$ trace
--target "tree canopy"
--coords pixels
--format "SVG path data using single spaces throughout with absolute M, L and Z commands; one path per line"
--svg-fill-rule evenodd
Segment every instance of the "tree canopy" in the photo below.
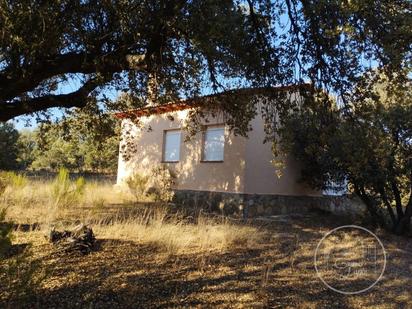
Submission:
M 367 206 L 374 221 L 382 226 L 390 227 L 400 235 L 410 231 L 412 212 L 412 81 L 401 84 L 394 84 L 386 77 L 380 77 L 381 82 L 376 84 L 376 72 L 367 75 L 358 85 L 348 105 L 343 107 L 321 104 L 317 101 L 305 105 L 301 110 L 290 115 L 285 120 L 276 149 L 292 154 L 303 163 L 302 174 L 303 180 L 318 188 L 324 188 L 330 182 L 349 181 L 351 192 L 357 194 Z M 366 85 L 373 83 L 372 88 Z
M 61 168 L 65 168 L 71 171 L 82 172 L 116 173 L 119 148 L 119 133 L 120 127 L 118 122 L 109 115 L 101 113 L 97 110 L 95 105 L 89 105 L 84 110 L 76 109 L 67 116 L 57 122 L 41 124 L 35 135 L 35 146 L 33 150 L 33 160 L 29 168 L 35 170 L 43 170 L 56 171 Z
M 42 123 L 33 131 L 29 130 L 17 131 L 11 123 L 0 123 L 0 170 L 50 171 L 55 172 L 62 168 L 75 172 L 110 173 L 116 173 L 119 148 L 119 136 L 120 124 L 110 115 L 96 111 L 96 105 L 89 105 L 84 110 L 76 109 L 70 112 L 63 118 L 54 122 Z
M 52 107 L 84 107 L 91 101 L 109 110 L 122 108 L 122 100 L 110 101 L 104 95 L 108 89 L 127 92 L 135 106 L 145 104 L 155 98 L 167 100 L 198 95 L 205 91 L 214 91 L 237 86 L 262 86 L 283 85 L 311 80 L 318 87 L 329 88 L 343 97 L 352 87 L 353 81 L 372 66 L 384 67 L 389 71 L 402 72 L 411 65 L 412 19 L 412 3 L 408 0 L 386 1 L 369 0 L 321 1 L 299 0 L 240 0 L 98 1 L 92 0 L 26 1 L 18 0 L 0 2 L 0 121 L 5 121 L 17 116 L 46 110 Z M 232 108 L 227 113 L 233 114 L 239 111 Z
M 17 166 L 17 162 L 18 150 L 17 143 L 19 136 L 19 134 L 12 124 L 6 123 L 0 123 L 0 170 L 6 170 L 15 169 Z

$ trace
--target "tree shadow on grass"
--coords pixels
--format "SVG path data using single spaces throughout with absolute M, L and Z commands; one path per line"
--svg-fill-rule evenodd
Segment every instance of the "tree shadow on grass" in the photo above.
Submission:
M 34 231 L 40 229 L 41 226 L 40 223 L 39 223 L 35 222 L 37 223 L 26 224 L 18 223 L 14 223 L 12 228 L 16 231 L 27 232 Z
M 275 308 L 280 307 L 305 308 L 406 308 L 411 307 L 412 303 L 408 289 L 412 282 L 411 274 L 404 271 L 408 269 L 408 256 L 403 252 L 392 252 L 387 272 L 382 280 L 370 291 L 357 295 L 342 295 L 328 289 L 317 277 L 313 262 L 313 255 L 317 244 L 326 231 L 339 225 L 341 222 L 321 222 L 308 218 L 292 218 L 281 222 L 272 222 L 261 224 L 258 228 L 265 232 L 265 239 L 260 243 L 248 247 L 240 245 L 224 251 L 198 252 L 174 255 L 155 245 L 146 245 L 133 242 L 108 239 L 97 240 L 96 250 L 87 256 L 71 256 L 61 255 L 51 252 L 46 258 L 52 272 L 45 285 L 28 303 L 28 307 L 86 308 L 128 308 L 215 307 Z M 403 243 L 395 244 L 401 247 Z
M 8 259 L 23 253 L 30 245 L 31 244 L 25 243 L 23 244 L 15 244 L 11 245 L 11 246 L 4 255 L 4 258 Z
M 278 283 L 274 274 L 288 266 L 281 253 L 270 247 L 254 248 L 235 248 L 227 252 L 204 254 L 166 255 L 155 245 L 141 245 L 131 242 L 106 239 L 99 241 L 100 250 L 86 256 L 68 256 L 52 253 L 49 257 L 51 262 L 49 266 L 53 270 L 47 286 L 31 300 L 31 305 L 42 307 L 80 307 L 113 308 L 135 307 L 148 308 L 152 307 L 163 308 L 178 306 L 234 306 L 259 307 L 273 304 L 277 301 L 288 301 L 287 286 Z M 270 265 L 271 279 L 264 284 L 266 265 Z M 293 285 L 293 290 L 305 293 L 304 283 Z

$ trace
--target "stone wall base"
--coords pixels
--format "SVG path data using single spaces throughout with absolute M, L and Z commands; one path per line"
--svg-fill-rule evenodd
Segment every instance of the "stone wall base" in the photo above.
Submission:
M 366 211 L 366 207 L 359 199 L 349 195 L 341 196 L 291 196 L 281 195 L 247 194 L 219 192 L 184 190 L 175 190 L 174 203 L 189 210 L 201 210 L 222 213 L 226 215 L 239 215 L 245 218 L 250 218 L 262 216 L 269 216 L 287 214 L 306 213 L 314 211 L 322 211 L 349 218 L 358 218 L 365 215 Z

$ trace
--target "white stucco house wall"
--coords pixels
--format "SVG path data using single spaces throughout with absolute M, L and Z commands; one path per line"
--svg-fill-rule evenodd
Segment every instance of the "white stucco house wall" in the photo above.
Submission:
M 313 202 L 322 196 L 322 192 L 311 188 L 300 181 L 300 165 L 292 157 L 284 158 L 285 165 L 281 172 L 281 177 L 272 163 L 273 155 L 270 143 L 265 143 L 264 121 L 259 108 L 256 115 L 251 122 L 251 130 L 247 137 L 235 136 L 229 129 L 222 115 L 210 116 L 203 124 L 203 129 L 188 140 L 188 133 L 185 129 L 189 118 L 189 113 L 195 109 L 204 109 L 207 115 L 207 106 L 202 106 L 203 97 L 195 100 L 185 100 L 152 106 L 115 115 L 122 121 L 122 137 L 120 147 L 117 181 L 117 186 L 124 186 L 127 178 L 135 173 L 149 174 L 154 166 L 164 165 L 177 175 L 175 190 L 183 194 L 186 198 L 199 197 L 206 199 L 228 197 L 256 204 L 257 200 L 271 201 L 269 204 L 296 204 L 293 208 L 309 200 Z M 299 100 L 299 85 L 272 89 L 274 91 L 287 91 L 291 100 Z M 246 91 L 259 93 L 259 89 L 240 89 L 239 92 Z M 128 146 L 127 157 L 122 153 Z

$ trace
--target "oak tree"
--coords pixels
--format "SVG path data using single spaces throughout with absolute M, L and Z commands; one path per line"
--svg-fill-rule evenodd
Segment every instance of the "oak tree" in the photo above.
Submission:
M 352 89 L 354 80 L 372 66 L 384 67 L 389 71 L 400 71 L 411 64 L 412 10 L 410 0 L 387 1 L 383 0 L 315 0 L 149 0 L 129 1 L 63 0 L 47 1 L 5 0 L 0 2 L 0 121 L 5 121 L 17 116 L 46 110 L 52 107 L 84 107 L 91 101 L 104 106 L 108 110 L 124 108 L 120 101 L 106 97 L 108 90 L 126 92 L 133 98 L 134 106 L 141 106 L 155 99 L 163 101 L 243 86 L 272 86 L 310 81 L 319 87 L 331 90 L 342 97 Z M 229 117 L 243 112 L 236 106 L 227 110 Z M 243 122 L 251 117 L 241 117 Z M 228 106 L 236 105 L 234 100 Z
M 278 151 L 292 153 L 302 164 L 302 180 L 319 189 L 324 189 L 328 183 L 348 181 L 350 192 L 357 194 L 363 201 L 375 223 L 391 229 L 398 234 L 404 234 L 411 232 L 412 204 L 412 80 L 407 80 L 400 84 L 396 83 L 376 72 L 372 72 L 363 78 L 349 100 L 347 105 L 330 104 L 330 101 L 314 100 L 308 102 L 298 111 L 284 118 L 284 127 L 279 131 L 280 135 L 276 145 Z

